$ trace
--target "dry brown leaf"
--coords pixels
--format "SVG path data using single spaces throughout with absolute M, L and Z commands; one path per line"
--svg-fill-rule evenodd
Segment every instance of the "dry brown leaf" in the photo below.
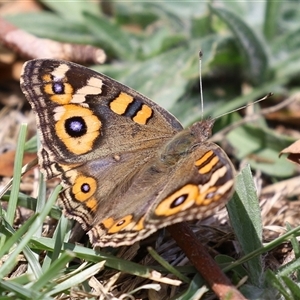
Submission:
M 298 140 L 292 144 L 288 147 L 282 150 L 279 155 L 280 157 L 283 154 L 287 153 L 288 154 L 287 159 L 298 164 L 300 164 L 300 140 Z

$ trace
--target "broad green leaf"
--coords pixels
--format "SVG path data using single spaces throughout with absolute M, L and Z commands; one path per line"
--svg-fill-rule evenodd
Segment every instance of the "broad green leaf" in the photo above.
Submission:
M 264 35 L 268 41 L 271 41 L 276 37 L 278 28 L 277 29 L 278 23 L 278 16 L 280 13 L 281 7 L 283 4 L 283 2 L 279 1 L 266 0 L 266 5 L 265 16 L 264 21 L 265 19 L 264 27 L 263 32 L 264 30 Z
M 287 177 L 292 175 L 295 173 L 296 169 L 295 165 L 289 163 L 284 159 L 279 157 L 280 151 L 289 145 L 292 139 L 287 137 L 278 135 L 272 130 L 265 128 L 247 125 L 245 126 L 241 126 L 231 131 L 227 136 L 227 138 L 234 150 L 235 155 L 239 159 L 246 159 L 252 167 L 272 176 L 281 177 Z
M 134 46 L 136 42 L 134 36 L 128 34 L 119 27 L 118 24 L 114 24 L 112 21 L 107 18 L 98 16 L 91 13 L 84 13 L 85 21 L 86 25 L 94 35 L 96 41 L 100 44 L 102 44 L 104 49 L 121 58 L 131 60 L 135 57 L 135 53 L 136 51 Z
M 6 20 L 13 23 L 16 26 L 26 31 L 39 37 L 44 38 L 52 39 L 57 41 L 73 43 L 85 44 L 94 45 L 96 44 L 94 35 L 88 30 L 84 23 L 76 23 L 69 20 L 65 20 L 62 18 L 52 13 L 46 12 L 41 12 L 39 13 L 34 13 L 22 14 L 7 16 Z
M 84 21 L 83 14 L 85 12 L 89 12 L 95 14 L 101 15 L 100 6 L 97 2 L 91 1 L 88 4 L 84 1 L 60 1 L 44 0 L 40 0 L 41 2 L 49 8 L 54 11 L 58 14 L 64 19 L 68 19 L 77 22 L 82 22 Z
M 242 249 L 243 254 L 248 254 L 262 246 L 262 223 L 259 203 L 255 186 L 249 166 L 242 170 L 240 174 L 236 178 L 236 192 L 231 200 L 227 205 L 228 212 L 231 224 L 234 230 L 236 236 Z M 259 287 L 261 285 L 262 271 L 262 261 L 260 256 L 253 258 L 245 264 L 248 270 L 250 279 L 252 283 Z
M 268 64 L 269 64 L 268 60 L 267 47 L 261 36 L 259 39 L 257 34 L 240 16 L 233 12 L 229 10 L 222 8 L 211 6 L 211 11 L 224 21 L 232 31 L 241 49 L 247 60 L 247 74 L 250 74 L 249 79 L 256 84 L 260 84 L 267 79 Z

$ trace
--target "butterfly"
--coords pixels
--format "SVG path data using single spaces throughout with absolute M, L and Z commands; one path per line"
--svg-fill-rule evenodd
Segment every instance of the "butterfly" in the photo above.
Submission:
M 232 197 L 234 186 L 234 169 L 230 160 L 224 151 L 217 145 L 209 141 L 214 121 L 210 119 L 200 121 L 185 129 L 173 115 L 140 93 L 104 75 L 87 68 L 71 62 L 48 59 L 38 59 L 26 62 L 23 67 L 21 78 L 21 88 L 35 113 L 42 146 L 38 154 L 40 168 L 47 179 L 60 176 L 64 189 L 61 193 L 59 202 L 68 218 L 77 220 L 88 234 L 92 245 L 102 247 L 128 245 L 145 238 L 162 227 L 188 220 L 201 219 L 213 214 Z

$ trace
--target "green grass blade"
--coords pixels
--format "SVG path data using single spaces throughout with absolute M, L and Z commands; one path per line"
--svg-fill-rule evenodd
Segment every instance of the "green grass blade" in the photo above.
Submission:
M 298 285 L 298 284 L 288 277 L 284 276 L 281 277 L 281 278 L 286 285 L 289 289 L 291 293 L 291 294 L 294 298 L 295 299 L 300 299 L 300 289 Z
M 66 242 L 66 233 L 69 226 L 69 221 L 66 217 L 61 217 L 59 221 L 52 238 L 55 242 L 53 252 L 48 251 L 44 261 L 43 264 L 43 270 L 47 270 L 53 262 L 55 262 L 58 258 L 61 252 L 63 245 L 64 242 Z
M 10 291 L 13 295 L 9 295 L 9 299 L 28 299 L 43 300 L 53 300 L 53 298 L 45 297 L 40 293 L 27 288 L 17 283 L 10 281 L 8 281 L 0 280 L 0 290 L 1 288 L 6 291 Z M 1 299 L 3 299 L 2 296 Z
M 270 270 L 267 270 L 265 276 L 266 276 L 266 280 L 281 293 L 284 298 L 284 299 L 289 300 L 296 300 L 292 298 L 291 297 L 286 288 L 283 284 L 281 280 L 279 280 L 277 276 Z
M 20 128 L 20 131 L 17 143 L 17 147 L 16 151 L 14 167 L 14 175 L 11 192 L 10 197 L 9 205 L 8 206 L 6 218 L 9 224 L 12 225 L 13 223 L 14 218 L 16 209 L 20 183 L 21 179 L 21 174 L 23 157 L 25 141 L 26 137 L 27 129 L 27 125 L 23 124 Z M 0 241 L 2 242 L 2 246 L 4 241 Z
M 78 273 L 58 284 L 49 291 L 48 291 L 46 295 L 49 296 L 55 295 L 59 293 L 69 289 L 82 283 L 94 275 L 98 273 L 104 268 L 105 263 L 104 261 L 95 264 L 89 267 L 84 270 L 78 270 Z
M 201 276 L 198 274 L 196 274 L 193 278 L 189 285 L 188 289 L 187 289 L 179 295 L 176 295 L 176 297 L 173 297 L 173 300 L 183 300 L 198 299 L 202 299 L 202 296 L 209 290 Z
M 83 259 L 94 263 L 105 260 L 106 261 L 105 265 L 108 267 L 127 273 L 142 277 L 147 278 L 161 282 L 163 282 L 165 278 L 161 277 L 153 276 L 153 269 L 149 267 L 140 265 L 136 263 L 119 258 L 101 251 L 96 251 L 92 249 L 87 248 L 69 243 L 64 243 L 63 247 L 63 251 L 69 250 L 75 253 L 77 258 Z M 34 249 L 53 251 L 55 243 L 54 239 L 44 238 L 34 239 L 33 237 L 32 241 L 31 246 Z M 178 280 L 172 280 L 173 284 L 178 284 L 181 282 Z
M 37 291 L 41 289 L 51 282 L 60 274 L 65 267 L 67 263 L 75 257 L 75 254 L 70 251 L 65 251 L 58 259 L 54 261 L 52 265 L 49 268 L 36 282 L 31 285 L 31 289 Z
M 35 220 L 37 216 L 36 215 L 32 216 L 16 231 L 13 228 L 5 219 L 3 219 L 3 223 L 1 231 L 1 233 L 6 233 L 7 236 L 11 236 L 7 238 L 5 243 L 0 250 L 0 257 L 2 257 L 7 253 L 8 253 L 12 246 L 18 242 L 21 238 L 28 230 Z M 1 270 L 0 273 L 1 275 Z
M 178 271 L 170 264 L 159 255 L 153 248 L 149 247 L 148 246 L 148 251 L 153 258 L 157 261 L 168 271 L 176 276 L 181 280 L 184 282 L 189 283 L 190 281 L 190 279 L 182 274 Z

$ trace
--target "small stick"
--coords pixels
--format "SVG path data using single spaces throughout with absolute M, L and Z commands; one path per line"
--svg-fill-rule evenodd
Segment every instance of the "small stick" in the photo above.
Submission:
M 188 258 L 218 297 L 222 300 L 228 299 L 233 300 L 247 300 L 237 289 L 230 281 L 225 275 L 217 264 L 208 253 L 208 251 L 205 246 L 201 244 L 197 237 L 192 230 L 191 230 L 186 222 L 175 224 L 167 227 L 168 231 L 179 246 L 184 252 Z
M 26 59 L 45 58 L 50 58 L 74 61 L 80 63 L 92 63 L 103 64 L 106 59 L 106 55 L 102 49 L 93 46 L 67 43 L 63 43 L 48 39 L 39 38 L 20 29 L 0 17 L 0 42 L 5 46 Z

